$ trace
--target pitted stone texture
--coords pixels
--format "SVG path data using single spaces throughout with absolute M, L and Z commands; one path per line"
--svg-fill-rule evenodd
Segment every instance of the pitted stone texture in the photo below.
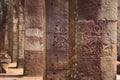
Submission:
M 79 74 L 78 73 L 77 77 L 84 76 L 89 75 L 87 76 L 91 75 L 95 75 L 96 73 L 96 75 L 100 74 L 101 70 L 100 65 L 100 59 L 97 57 L 90 57 L 92 58 L 88 57 L 82 57 L 84 58 L 79 58 L 79 62 L 78 65 L 77 70 Z
M 25 20 L 25 24 L 26 28 L 40 28 L 41 29 L 43 25 L 43 16 L 37 15 L 39 16 L 26 16 Z M 39 13 L 42 14 L 44 13 Z M 39 24 L 39 25 L 38 26 L 38 24 Z
M 17 55 L 18 51 L 17 49 L 13 49 L 12 52 L 12 62 L 16 62 L 17 60 L 17 59 L 18 53 Z
M 101 57 L 100 60 L 100 67 L 102 72 L 117 72 L 116 67 L 116 61 L 112 59 L 114 58 L 111 56 L 112 57 L 109 56 L 107 57 Z
M 28 6 L 36 7 L 40 7 L 44 5 L 44 1 L 40 0 L 32 1 L 34 0 L 25 0 L 25 3 L 28 3 L 24 5 L 27 7 Z
M 117 22 L 108 22 L 108 26 L 107 24 L 108 29 L 108 33 L 110 41 L 112 44 L 116 44 L 117 42 Z
M 105 80 L 117 80 L 116 77 L 116 72 L 103 72 L 102 75 L 102 79 Z M 119 79 L 118 78 L 118 80 L 119 80 Z
M 76 51 L 77 61 L 77 69 L 76 76 L 78 76 L 74 79 L 81 80 L 114 80 L 115 78 L 116 73 L 113 72 L 116 72 L 116 65 L 115 67 L 116 61 L 116 53 L 117 34 L 117 0 L 95 0 L 97 1 L 89 0 L 77 0 L 77 11 L 76 15 L 77 20 L 76 33 Z M 109 73 L 111 74 L 110 79 L 109 77 Z M 106 78 L 104 77 L 107 76 Z M 98 77 L 99 75 L 99 79 Z
M 27 45 L 25 45 L 25 50 L 31 50 L 42 51 L 43 47 L 43 41 L 42 37 L 43 39 L 43 34 L 41 29 L 33 28 L 27 28 L 27 30 L 25 32 L 25 37 L 26 35 L 25 42 Z
M 26 36 L 30 37 L 30 36 L 43 37 L 43 34 L 41 29 L 33 28 L 28 28 L 27 31 L 25 31 Z
M 19 55 L 20 53 L 19 58 L 20 56 L 23 57 L 24 55 L 24 31 L 19 31 Z
M 42 38 L 40 37 L 30 36 L 32 37 L 26 37 L 25 39 L 25 43 L 28 45 L 25 45 L 25 50 L 31 50 L 42 51 L 43 49 Z
M 77 46 L 78 53 L 82 53 L 78 55 L 85 56 L 90 56 L 90 55 L 94 56 L 101 55 L 102 51 L 103 53 L 102 47 L 103 49 L 103 41 L 106 40 L 107 40 L 108 43 L 109 41 L 109 36 L 107 34 L 108 30 L 106 26 L 107 26 L 107 23 L 104 21 L 99 21 L 95 23 L 95 22 L 90 20 L 88 21 L 82 21 L 78 23 L 80 26 L 78 26 L 77 31 L 77 37 L 76 35 L 77 39 L 76 38 L 77 43 L 76 41 L 78 48 Z
M 48 71 L 47 74 L 47 80 L 68 80 L 68 74 L 67 70 L 63 70 L 59 71 L 61 70 L 56 71 L 54 70 L 50 70 L 52 71 Z
M 46 5 L 50 7 L 45 7 L 47 8 L 47 12 L 48 14 L 46 15 L 54 15 L 52 14 L 59 15 L 68 15 L 68 9 L 69 11 L 68 6 L 68 0 L 61 0 L 63 1 L 59 0 L 48 0 L 50 1 L 46 1 Z
M 50 51 L 50 49 L 48 53 L 47 51 L 47 69 L 50 70 L 57 70 L 68 69 L 68 64 L 69 66 L 68 59 L 68 55 L 63 51 L 54 51 L 56 50 Z M 51 52 L 55 54 L 50 54 Z
M 44 71 L 44 66 L 46 66 L 42 64 L 44 64 L 44 57 L 46 56 L 43 56 L 44 51 L 43 51 L 45 47 L 42 45 L 44 45 L 43 42 L 44 37 L 41 37 L 43 32 L 44 32 L 43 28 L 44 26 L 42 25 L 46 22 L 44 22 L 44 17 L 46 16 L 42 15 L 45 13 L 43 13 L 45 9 L 44 8 L 44 0 L 35 0 L 37 1 L 30 0 L 26 0 L 25 3 L 25 59 L 24 57 L 25 61 L 25 68 L 24 70 L 25 76 L 39 76 L 43 77 Z
M 117 4 L 118 6 L 117 0 L 112 1 L 114 0 L 95 0 L 97 1 L 89 0 L 90 1 L 86 0 L 78 0 L 77 3 L 77 5 L 80 5 L 78 6 L 77 7 L 78 11 L 80 15 L 77 17 L 84 19 L 89 19 L 87 20 L 92 19 L 107 20 L 117 20 Z
M 65 51 L 66 52 L 68 50 L 67 47 L 68 44 L 66 43 L 68 42 L 67 39 L 68 38 L 67 35 L 53 34 L 48 34 L 47 39 L 48 37 L 47 42 L 50 44 L 47 44 L 47 50 L 51 50 L 49 51 L 53 50 L 58 51 Z
M 80 80 L 102 80 L 101 77 L 101 75 L 99 73 L 98 75 L 86 76 L 81 77 Z M 79 79 L 78 78 L 78 80 L 79 80 Z
M 99 11 L 101 7 L 101 0 L 94 0 L 96 1 L 90 0 L 77 0 L 77 13 L 80 14 L 76 16 L 79 18 L 86 19 L 88 20 L 93 19 L 97 19 L 99 14 Z
M 68 58 L 68 24 L 69 26 L 68 20 L 69 22 L 68 17 L 69 17 L 68 12 L 69 9 L 67 8 L 69 7 L 68 4 L 68 0 L 62 0 L 64 1 L 58 0 L 47 0 L 46 3 L 46 10 L 47 8 L 46 12 L 47 14 L 46 18 L 47 24 L 46 23 L 47 28 L 46 26 L 47 32 L 46 30 L 47 34 L 47 78 L 48 76 L 47 80 L 67 80 L 68 76 L 66 76 L 66 74 L 68 71 L 68 61 L 69 63 Z
M 67 27 L 69 23 L 68 22 L 68 16 L 58 15 L 52 15 L 52 13 L 49 17 L 48 15 L 47 18 L 48 23 L 46 23 L 50 25 L 47 25 L 47 33 L 51 33 L 62 34 L 67 34 L 68 32 L 68 31 Z M 52 29 L 51 27 L 52 25 Z
M 32 6 L 27 6 L 26 12 L 27 10 L 26 15 L 33 16 L 38 16 L 40 14 L 44 14 L 42 13 L 44 12 L 37 9 L 42 9 L 43 7 L 44 6 L 38 7 L 40 6 L 36 7 Z M 42 16 L 41 15 L 41 17 L 42 17 Z
M 25 73 L 24 71 L 25 76 L 43 76 L 43 52 L 33 51 L 25 51 L 25 68 L 24 66 L 25 71 Z
M 95 56 L 99 55 L 100 56 L 112 56 L 113 52 L 112 54 L 111 51 L 112 49 L 114 52 L 115 54 L 116 50 L 116 49 L 114 48 L 115 46 L 113 47 L 115 50 L 114 50 L 111 48 L 111 44 L 116 44 L 117 42 L 117 31 L 116 33 L 117 29 L 117 24 L 116 22 L 112 22 L 100 21 L 95 22 L 91 20 L 87 20 L 89 21 L 82 21 L 78 23 L 81 26 L 78 26 L 77 31 L 77 37 L 78 37 L 76 41 L 77 41 L 76 44 L 77 42 L 77 46 L 79 46 L 77 50 L 78 50 L 79 54 L 80 53 L 82 52 L 83 53 L 79 55 L 84 56 L 89 56 L 87 55 Z
M 113 0 L 115 1 L 111 0 L 100 0 L 102 1 L 101 5 L 102 4 L 101 6 L 100 13 L 98 13 L 99 15 L 99 20 L 117 20 L 117 10 L 118 4 L 118 0 Z

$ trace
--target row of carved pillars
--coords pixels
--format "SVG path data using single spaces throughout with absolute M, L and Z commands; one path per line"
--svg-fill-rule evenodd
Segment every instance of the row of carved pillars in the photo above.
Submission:
M 58 0 L 46 0 L 46 2 L 43 0 L 36 0 L 36 2 L 32 0 L 26 0 L 25 5 L 25 19 L 26 23 L 25 30 L 25 75 L 30 76 L 40 76 L 46 78 L 47 75 L 47 80 L 102 80 L 111 80 L 115 79 L 116 73 L 116 57 L 117 31 L 117 0 L 94 0 L 96 1 L 90 0 L 62 0 L 64 1 Z
M 25 13 L 25 41 L 24 46 L 25 44 L 24 57 L 24 75 L 27 76 L 41 76 L 42 79 L 49 80 L 111 80 L 115 79 L 116 73 L 116 59 L 117 51 L 116 53 L 117 35 L 117 0 L 83 0 L 45 0 L 35 0 L 37 1 L 31 0 L 25 0 L 25 9 L 24 7 Z M 10 45 L 16 44 L 13 35 L 17 34 L 13 32 L 10 30 L 14 28 L 12 27 L 9 30 L 9 35 L 12 35 L 12 36 L 9 36 L 11 41 Z M 20 34 L 24 34 L 24 29 L 23 30 L 20 26 L 18 33 Z M 8 50 L 13 51 L 17 49 L 13 46 Z M 13 22 L 9 22 L 10 24 L 9 26 L 13 26 L 13 24 Z M 22 43 L 18 39 L 17 44 L 18 44 Z M 23 31 L 23 32 L 20 33 L 20 31 Z M 9 20 L 12 21 L 14 20 Z

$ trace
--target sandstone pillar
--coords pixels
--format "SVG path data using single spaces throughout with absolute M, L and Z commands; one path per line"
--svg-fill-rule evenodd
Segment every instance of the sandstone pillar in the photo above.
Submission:
M 18 36 L 17 38 L 18 34 L 18 18 L 15 18 L 15 14 L 14 12 L 13 19 L 13 45 L 12 58 L 13 62 L 16 62 L 17 61 L 18 51 L 18 38 L 17 40 Z
M 45 39 L 44 33 L 44 29 L 45 27 L 44 22 L 45 24 L 44 19 L 45 15 L 44 14 L 44 0 L 35 0 L 37 1 L 31 0 L 25 0 L 25 52 L 24 56 L 25 58 L 24 62 L 25 60 L 24 75 L 27 76 L 39 76 L 43 77 L 44 71 L 45 71 L 44 68 L 44 54 L 45 56 L 44 49 L 44 44 L 45 42 L 44 37 Z
M 24 20 L 24 16 L 23 7 L 21 6 L 19 6 L 19 16 L 18 29 L 18 58 L 17 67 L 22 68 L 23 68 L 24 62 L 24 36 L 25 28 L 24 23 L 25 25 Z
M 71 3 L 71 7 L 74 7 L 74 5 L 76 5 L 76 12 L 73 13 L 71 18 L 74 17 L 74 13 L 76 13 L 76 22 L 72 21 L 75 23 L 76 23 L 76 27 L 73 29 L 76 30 L 75 37 L 74 35 L 72 36 L 76 39 L 70 41 L 74 41 L 73 44 L 71 42 L 70 46 L 72 45 L 73 50 L 72 50 L 73 52 L 75 47 L 74 57 L 73 58 L 73 63 L 75 63 L 70 65 L 72 65 L 74 69 L 72 69 L 74 73 L 72 74 L 71 75 L 71 80 L 115 80 L 116 74 L 116 58 L 117 53 L 116 49 L 117 41 L 117 0 L 80 0 L 76 0 L 77 2 L 72 6 L 72 4 Z M 74 2 L 74 0 L 71 0 L 71 2 Z M 71 26 L 73 26 L 72 23 L 71 21 Z M 72 27 L 69 28 L 71 28 L 70 30 L 72 31 Z M 71 37 L 70 37 L 71 39 L 73 38 Z
M 69 18 L 68 11 L 69 11 L 68 9 L 68 5 L 69 1 L 67 0 L 46 0 L 46 11 L 47 15 L 46 18 L 47 38 L 47 80 L 68 80 L 68 66 L 69 68 L 68 61 L 68 22 Z
M 13 56 L 12 57 L 13 45 L 13 0 L 9 0 L 9 4 L 8 8 L 9 6 L 8 11 L 8 52 L 10 55 L 12 59 Z M 14 60 L 12 60 L 12 61 L 13 61 Z

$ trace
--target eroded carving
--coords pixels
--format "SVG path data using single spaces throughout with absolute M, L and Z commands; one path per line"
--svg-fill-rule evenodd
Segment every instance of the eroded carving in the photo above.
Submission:
M 67 32 L 67 31 L 66 27 L 61 26 L 57 25 L 56 24 L 55 31 L 56 29 L 55 33 L 63 33 Z
M 81 54 L 85 56 L 86 54 L 87 56 L 90 55 L 100 55 L 103 51 L 103 47 L 104 43 L 103 45 L 103 39 L 107 39 L 108 35 L 107 37 L 106 35 L 108 31 L 107 30 L 107 22 L 105 21 L 96 21 L 98 22 L 90 21 L 84 21 L 79 24 L 81 24 L 81 28 L 84 36 L 84 40 L 82 44 L 81 42 L 82 45 L 81 50 L 81 52 L 84 52 Z
M 67 39 L 63 36 L 59 35 L 55 35 L 53 39 L 52 47 L 53 46 L 56 48 L 62 48 L 66 49 L 67 47 Z

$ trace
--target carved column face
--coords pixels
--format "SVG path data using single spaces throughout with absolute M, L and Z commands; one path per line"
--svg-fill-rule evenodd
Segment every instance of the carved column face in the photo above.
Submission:
M 76 24 L 77 22 L 76 29 L 76 51 L 77 61 L 76 74 L 76 80 L 114 80 L 116 75 L 116 53 L 117 33 L 117 21 L 116 23 L 117 17 L 116 18 L 117 12 L 117 0 L 114 1 L 110 0 L 95 0 L 97 1 L 89 0 L 77 0 L 77 6 L 76 4 L 77 9 L 76 14 Z M 109 76 L 110 75 L 112 76 Z
M 46 9 L 47 14 L 46 18 L 47 20 L 46 24 L 47 32 L 47 80 L 53 79 L 54 80 L 58 80 L 56 79 L 63 80 L 67 80 L 68 78 L 68 23 L 69 25 L 68 20 L 69 20 L 68 17 L 69 16 L 68 13 L 68 0 L 46 0 L 46 5 L 47 11 Z

